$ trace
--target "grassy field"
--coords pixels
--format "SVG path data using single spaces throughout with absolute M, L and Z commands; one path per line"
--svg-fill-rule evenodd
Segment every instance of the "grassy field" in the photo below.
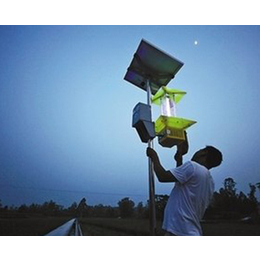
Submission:
M 114 236 L 112 235 L 125 236 L 129 235 L 132 236 L 144 236 L 149 235 L 149 221 L 141 219 L 117 219 L 95 218 L 81 218 L 80 221 L 81 227 L 84 235 L 93 236 Z M 260 236 L 260 225 L 247 224 L 235 222 L 218 222 L 214 223 L 202 223 L 203 232 L 204 236 Z M 161 223 L 157 221 L 157 235 L 163 235 L 164 233 L 161 228 Z
M 87 218 L 81 218 L 79 220 L 83 234 L 86 236 L 150 236 L 149 227 L 149 220 L 145 219 L 131 219 Z M 0 236 L 42 236 L 66 222 L 72 218 L 64 217 L 42 217 L 15 218 L 0 218 Z M 204 236 L 260 236 L 260 225 L 246 224 L 235 222 L 206 222 L 202 224 Z M 157 235 L 159 236 L 164 234 L 161 228 L 161 223 L 157 221 Z
M 0 219 L 0 235 L 3 236 L 40 236 L 44 235 L 48 233 L 52 230 L 63 224 L 72 218 L 64 217 L 28 217 L 26 218 L 9 218 L 11 219 L 5 218 Z
M 243 223 L 235 222 L 218 222 L 216 223 L 203 223 L 202 226 L 204 236 L 260 236 L 260 224 L 256 225 Z
M 111 235 L 141 235 L 139 236 L 145 235 L 149 235 L 149 221 L 142 219 L 119 219 L 99 218 L 83 218 L 79 220 L 83 234 L 86 235 L 104 235 L 102 236 Z

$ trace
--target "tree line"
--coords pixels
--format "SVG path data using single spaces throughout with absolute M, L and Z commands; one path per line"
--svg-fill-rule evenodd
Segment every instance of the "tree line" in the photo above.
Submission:
M 205 218 L 212 219 L 222 218 L 223 219 L 239 219 L 247 217 L 259 218 L 260 212 L 260 205 L 257 199 L 256 194 L 258 188 L 260 193 L 260 183 L 254 184 L 249 183 L 249 192 L 250 193 L 246 194 L 242 192 L 238 192 L 236 188 L 236 183 L 233 178 L 226 178 L 223 183 L 223 187 L 219 189 L 219 191 L 214 193 L 213 199 L 205 214 Z
M 51 200 L 42 204 L 37 204 L 33 203 L 30 205 L 23 204 L 18 207 L 13 207 L 3 206 L 0 199 L 0 210 L 1 216 L 12 217 L 28 217 L 32 215 L 37 216 L 62 216 L 85 217 L 95 217 L 118 218 L 149 218 L 149 201 L 144 205 L 142 201 L 136 204 L 128 197 L 120 199 L 115 207 L 100 204 L 93 206 L 88 205 L 86 198 L 82 198 L 79 202 L 73 202 L 70 206 L 66 208 Z M 225 178 L 223 185 L 218 191 L 214 192 L 213 199 L 204 216 L 205 219 L 239 219 L 250 216 L 250 217 L 259 218 L 260 211 L 259 208 L 260 206 L 256 196 L 257 187 L 260 192 L 260 182 L 254 185 L 250 183 L 249 186 L 249 193 L 245 194 L 242 192 L 237 193 L 236 182 L 231 178 Z M 163 218 L 164 210 L 169 197 L 168 195 L 155 195 L 155 199 L 156 215 L 157 219 L 162 220 Z
M 33 203 L 30 205 L 23 204 L 19 207 L 11 206 L 3 206 L 0 199 L 0 217 L 19 217 L 42 216 L 61 216 L 84 217 L 97 217 L 120 218 L 129 218 L 134 217 L 141 218 L 145 217 L 145 211 L 148 218 L 148 206 L 143 206 L 142 202 L 138 203 L 135 207 L 135 203 L 128 197 L 122 199 L 118 202 L 118 206 L 114 207 L 100 204 L 93 206 L 88 205 L 86 198 L 82 198 L 79 202 L 73 202 L 70 206 L 66 208 L 63 206 L 58 204 L 52 200 L 45 202 L 41 204 Z

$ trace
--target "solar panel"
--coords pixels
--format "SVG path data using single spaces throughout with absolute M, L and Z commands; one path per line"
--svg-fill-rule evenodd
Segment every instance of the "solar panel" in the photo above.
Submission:
M 184 64 L 180 61 L 162 51 L 154 46 L 148 42 L 142 39 L 128 69 L 126 74 L 124 78 L 125 80 L 146 91 L 146 82 L 149 78 L 150 82 L 151 91 L 153 95 L 162 87 L 160 86 L 166 86 L 174 77 L 180 69 Z

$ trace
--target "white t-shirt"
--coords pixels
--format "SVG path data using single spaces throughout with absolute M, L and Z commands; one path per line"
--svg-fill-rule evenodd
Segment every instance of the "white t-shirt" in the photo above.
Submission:
M 191 236 L 202 235 L 202 231 L 200 222 L 212 198 L 214 191 L 214 182 L 207 168 L 193 161 L 189 161 L 180 166 L 171 170 L 172 173 L 179 182 L 176 182 L 174 187 L 172 190 L 166 206 L 164 214 L 163 229 L 176 235 L 187 235 Z

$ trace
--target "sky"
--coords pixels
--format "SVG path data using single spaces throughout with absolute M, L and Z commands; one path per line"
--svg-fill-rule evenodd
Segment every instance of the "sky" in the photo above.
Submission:
M 136 203 L 141 201 L 145 203 L 148 198 L 148 160 L 146 156 L 146 144 L 141 142 L 136 131 L 132 126 L 132 110 L 138 102 L 146 103 L 146 92 L 129 83 L 123 79 L 128 67 L 141 40 L 144 39 L 183 62 L 184 66 L 167 86 L 188 92 L 177 106 L 177 116 L 198 121 L 187 130 L 190 148 L 183 161 L 189 160 L 195 151 L 208 145 L 213 145 L 222 151 L 224 160 L 221 166 L 211 170 L 217 191 L 222 186 L 225 178 L 232 177 L 237 184 L 237 190 L 249 193 L 249 183 L 255 184 L 260 181 L 260 140 L 258 136 L 260 129 L 259 115 L 260 79 L 260 26 L 0 26 L 0 198 L 3 205 L 18 206 L 22 204 L 41 203 L 52 200 L 61 205 L 68 206 L 84 197 L 89 205 L 103 204 L 115 206 L 120 199 L 128 197 Z M 175 168 L 174 156 L 176 148 L 162 148 L 155 139 L 155 148 L 159 155 L 165 169 Z M 163 184 L 155 180 L 155 194 L 169 194 L 174 184 Z M 159 107 L 153 106 L 153 121 L 159 116 Z

